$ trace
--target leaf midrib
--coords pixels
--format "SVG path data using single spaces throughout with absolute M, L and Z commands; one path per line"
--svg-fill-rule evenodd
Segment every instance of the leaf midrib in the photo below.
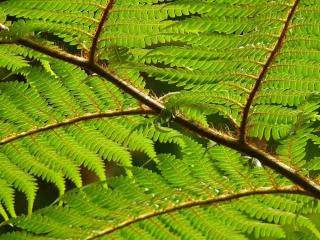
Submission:
M 113 117 L 133 115 L 155 114 L 154 110 L 149 109 L 137 108 L 133 108 L 129 109 L 123 110 L 107 111 L 109 112 L 89 113 L 83 115 L 71 118 L 64 119 L 64 120 L 59 122 L 45 125 L 45 126 L 33 128 L 33 129 L 23 132 L 21 132 L 12 136 L 7 136 L 0 140 L 0 146 L 4 145 L 19 139 L 30 136 L 40 133 L 48 131 L 52 131 L 54 129 L 67 126 L 74 124 L 78 122 L 88 121 L 94 119 L 110 118 Z
M 162 215 L 171 213 L 179 211 L 196 207 L 204 206 L 208 206 L 212 204 L 230 201 L 245 197 L 256 195 L 282 194 L 288 194 L 309 195 L 309 193 L 303 190 L 298 189 L 296 186 L 285 186 L 281 187 L 262 187 L 254 189 L 246 189 L 242 190 L 237 193 L 229 193 L 218 196 L 209 197 L 203 200 L 192 200 L 186 201 L 176 205 L 172 205 L 166 208 L 159 211 L 148 212 L 140 215 L 138 217 L 124 221 L 111 228 L 109 227 L 97 232 L 90 236 L 85 239 L 90 240 L 97 239 L 99 238 L 120 230 L 133 224 L 152 218 Z

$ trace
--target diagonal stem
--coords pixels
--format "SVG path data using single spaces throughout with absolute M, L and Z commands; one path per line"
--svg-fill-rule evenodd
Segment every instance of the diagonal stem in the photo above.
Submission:
M 239 132 L 239 141 L 241 142 L 245 142 L 246 140 L 246 132 L 248 120 L 248 117 L 250 109 L 253 103 L 253 101 L 270 67 L 274 61 L 277 55 L 281 49 L 283 45 L 284 40 L 289 28 L 289 26 L 293 18 L 295 12 L 300 1 L 301 0 L 295 0 L 295 1 L 290 10 L 279 38 L 275 46 L 263 67 L 261 71 L 253 88 L 250 93 L 245 106 L 243 110 L 242 123 L 241 121 Z
M 54 58 L 56 58 L 75 65 L 84 68 L 97 74 L 105 78 L 119 88 L 125 92 L 129 94 L 159 114 L 165 107 L 159 102 L 128 83 L 124 80 L 117 76 L 111 71 L 102 67 L 95 63 L 93 63 L 88 60 L 84 58 L 73 55 L 64 51 L 56 50 L 49 47 L 44 46 L 30 39 L 23 38 L 15 40 L 9 42 L 5 40 L 3 43 L 0 39 L 0 44 L 16 44 L 24 46 L 32 49 Z
M 95 54 L 97 47 L 99 38 L 102 31 L 103 27 L 114 4 L 115 0 L 108 0 L 108 2 L 106 8 L 105 8 L 100 21 L 96 30 L 96 32 L 93 39 L 89 55 L 89 60 L 90 62 L 94 62 L 95 60 Z
M 243 153 L 250 157 L 257 158 L 262 163 L 293 182 L 308 192 L 316 198 L 320 200 L 320 186 L 310 179 L 299 174 L 296 170 L 285 164 L 275 157 L 251 145 L 244 142 L 241 142 L 237 139 L 225 134 L 221 133 L 214 129 L 209 128 L 199 124 L 187 118 L 180 114 L 176 114 L 172 119 L 176 123 L 199 136 L 213 141 Z M 73 64 L 91 71 L 97 74 L 111 82 L 124 91 L 154 111 L 154 114 L 160 114 L 165 108 L 161 103 L 128 83 L 123 79 L 114 74 L 113 72 L 87 60 L 62 51 L 55 50 L 41 45 L 33 41 L 33 40 L 22 38 L 9 43 L 14 43 L 31 48 L 35 50 L 50 56 Z

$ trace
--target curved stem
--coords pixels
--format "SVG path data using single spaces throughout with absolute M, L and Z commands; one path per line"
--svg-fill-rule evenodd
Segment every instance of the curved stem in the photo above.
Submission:
M 203 200 L 193 200 L 186 202 L 182 202 L 181 204 L 168 207 L 160 211 L 154 212 L 146 213 L 135 218 L 127 221 L 125 221 L 112 228 L 108 228 L 88 237 L 87 240 L 91 240 L 101 238 L 99 237 L 105 236 L 114 232 L 122 229 L 131 225 L 139 222 L 145 220 L 165 214 L 176 212 L 181 210 L 188 209 L 194 207 L 205 206 L 209 206 L 216 203 L 220 203 L 230 201 L 241 198 L 255 195 L 278 194 L 290 194 L 309 195 L 308 193 L 293 186 L 288 186 L 286 187 L 280 187 L 276 189 L 272 187 L 263 187 L 253 190 L 243 190 L 237 193 L 229 193 Z
M 310 179 L 299 174 L 296 170 L 285 164 L 275 157 L 246 143 L 222 133 L 214 129 L 208 128 L 197 123 L 187 118 L 180 114 L 176 114 L 171 120 L 175 122 L 181 126 L 191 131 L 200 137 L 215 141 L 217 143 L 226 146 L 243 153 L 251 157 L 256 158 L 263 164 L 269 167 L 290 180 L 313 195 L 315 198 L 320 199 L 320 186 Z M 76 65 L 89 70 L 105 78 L 124 91 L 154 111 L 154 114 L 158 114 L 165 109 L 162 103 L 131 85 L 123 79 L 113 73 L 113 72 L 87 60 L 67 53 L 45 47 L 30 39 L 19 39 L 14 42 L 16 43 L 31 48 L 45 54 Z
M 79 122 L 85 121 L 93 119 L 103 118 L 107 118 L 119 116 L 136 115 L 150 114 L 154 114 L 156 113 L 152 110 L 137 108 L 133 108 L 135 109 L 130 109 L 114 111 L 99 113 L 90 113 L 85 115 L 72 118 L 63 120 L 63 121 L 56 123 L 51 124 L 24 132 L 18 134 L 13 136 L 6 137 L 0 140 L 0 146 L 6 144 L 24 137 L 30 136 L 39 133 L 47 131 L 66 126 Z

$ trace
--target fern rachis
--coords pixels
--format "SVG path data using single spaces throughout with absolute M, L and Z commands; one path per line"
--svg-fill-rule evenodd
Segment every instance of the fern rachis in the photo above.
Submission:
M 319 158 L 319 94 L 318 39 L 319 33 L 318 2 L 309 0 L 275 1 L 233 1 L 175 0 L 171 1 L 149 0 L 72 1 L 8 0 L 0 3 L 0 51 L 4 56 L 0 65 L 6 72 L 0 84 L 0 162 L 0 214 L 4 220 L 2 224 L 16 226 L 14 232 L 1 234 L 1 239 L 117 239 L 241 239 L 270 238 L 320 239 L 317 224 L 310 219 L 310 214 L 317 216 L 319 209 L 317 202 L 320 197 L 319 172 L 317 165 Z M 59 198 L 50 206 L 33 211 L 38 190 L 38 179 L 54 184 L 59 192 Z M 28 204 L 28 216 L 17 214 L 14 198 L 17 190 L 25 194 Z M 99 178 L 99 182 L 84 187 L 80 171 L 83 167 L 90 170 Z M 106 178 L 106 161 L 115 162 L 123 171 L 125 176 Z M 160 94 L 149 94 L 158 87 L 154 83 L 162 82 L 163 90 Z M 66 184 L 70 180 L 76 188 L 66 192 Z M 161 144 L 174 146 L 175 151 L 161 149 Z M 295 226 L 296 232 L 288 231 L 288 226 Z

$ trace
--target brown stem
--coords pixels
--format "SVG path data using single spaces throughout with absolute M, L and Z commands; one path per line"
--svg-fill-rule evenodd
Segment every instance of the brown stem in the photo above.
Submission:
M 95 60 L 95 54 L 97 47 L 98 41 L 104 25 L 112 8 L 114 4 L 115 0 L 108 0 L 107 6 L 104 11 L 102 15 L 101 19 L 96 30 L 96 32 L 93 39 L 89 55 L 89 60 L 90 62 L 94 62 Z
M 196 123 L 189 119 L 188 119 L 181 115 L 177 114 L 173 118 L 172 120 L 187 129 L 200 136 L 214 141 L 219 144 L 226 146 L 241 152 L 251 157 L 256 158 L 261 161 L 261 163 L 269 167 L 290 180 L 313 195 L 315 198 L 320 199 L 320 186 L 308 178 L 301 175 L 289 166 L 283 163 L 275 157 L 244 142 L 242 142 L 225 134 L 223 134 L 214 129 L 208 128 Z M 125 92 L 129 94 L 154 111 L 156 115 L 166 108 L 159 102 L 128 83 L 113 73 L 109 70 L 87 60 L 70 54 L 65 52 L 62 52 L 45 47 L 29 39 L 16 40 L 16 43 L 31 48 L 40 52 L 87 69 L 107 79 Z
M 42 127 L 28 131 L 20 133 L 14 136 L 10 136 L 0 140 L 0 146 L 6 144 L 24 137 L 30 136 L 39 133 L 66 126 L 79 122 L 85 121 L 93 119 L 103 118 L 107 118 L 119 116 L 136 115 L 150 114 L 154 114 L 154 111 L 152 110 L 143 109 L 139 108 L 134 108 L 136 109 L 129 109 L 125 110 L 113 111 L 101 113 L 90 113 L 83 116 L 75 117 L 74 118 L 66 119 L 60 122 L 52 124 Z
M 160 113 L 164 106 L 160 103 L 146 94 L 142 92 L 133 86 L 132 86 L 124 80 L 117 76 L 109 70 L 102 67 L 101 66 L 91 62 L 84 58 L 73 55 L 63 51 L 53 49 L 42 45 L 30 39 L 22 38 L 8 43 L 13 44 L 15 43 L 32 49 L 47 55 L 73 64 L 91 71 L 105 78 L 111 82 L 125 92 L 129 94 L 156 112 Z M 1 40 L 0 44 L 2 44 Z M 7 42 L 4 43 L 7 44 Z
M 40 44 L 33 40 L 25 38 L 20 38 L 20 39 L 9 41 L 0 41 L 0 44 L 16 44 L 24 46 L 32 49 L 42 53 L 49 56 L 65 61 L 78 66 L 84 67 L 88 60 L 84 58 L 74 55 L 71 54 L 62 50 L 58 50 L 47 47 Z
M 105 236 L 114 232 L 122 229 L 138 222 L 145 220 L 165 214 L 167 214 L 194 207 L 204 206 L 208 206 L 212 204 L 230 201 L 244 197 L 255 195 L 278 194 L 293 194 L 308 195 L 308 193 L 302 190 L 297 189 L 296 187 L 289 186 L 287 187 L 280 187 L 276 189 L 272 187 L 263 187 L 253 190 L 243 190 L 237 193 L 224 194 L 220 196 L 216 196 L 212 198 L 203 200 L 193 200 L 179 204 L 180 205 L 171 206 L 158 212 L 154 212 L 146 213 L 135 218 L 131 220 L 125 221 L 112 228 L 108 228 L 88 237 L 87 240 L 91 240 L 101 238 L 99 237 Z
M 269 57 L 264 65 L 254 86 L 250 93 L 246 104 L 243 110 L 243 114 L 242 121 L 240 125 L 239 134 L 239 141 L 241 142 L 245 142 L 246 140 L 246 131 L 248 119 L 249 112 L 252 105 L 254 99 L 270 67 L 274 61 L 282 46 L 286 35 L 288 31 L 290 23 L 291 22 L 300 0 L 296 0 L 292 6 L 290 11 L 285 22 L 285 24 L 280 35 L 276 44 Z
M 223 145 L 243 153 L 250 157 L 258 159 L 262 164 L 269 167 L 278 173 L 287 178 L 291 181 L 312 194 L 315 198 L 320 199 L 320 186 L 316 183 L 310 179 L 299 174 L 296 170 L 285 164 L 275 157 L 259 149 L 252 145 L 246 143 L 242 143 L 238 141 L 238 139 L 233 138 L 227 135 L 217 133 L 214 129 L 208 128 L 193 122 L 190 120 L 178 115 L 173 120 L 190 131 L 191 131 L 201 137 L 209 139 L 215 142 Z

